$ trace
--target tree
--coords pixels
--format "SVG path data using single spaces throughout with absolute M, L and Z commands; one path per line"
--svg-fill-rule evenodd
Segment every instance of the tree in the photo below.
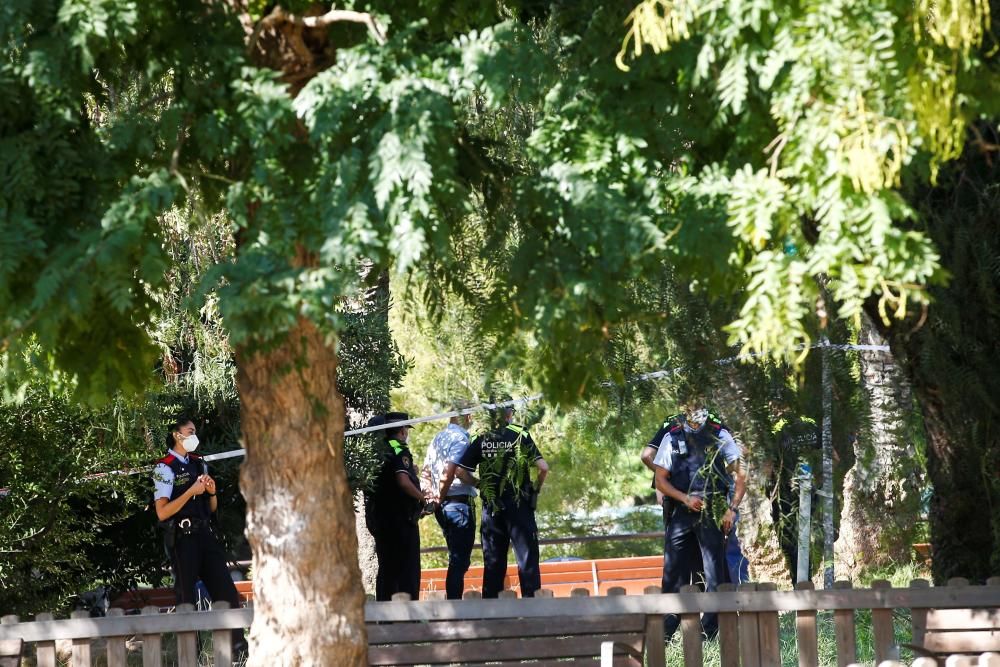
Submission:
M 335 386 L 342 301 L 361 290 L 354 267 L 361 261 L 428 276 L 431 305 L 448 289 L 477 302 L 504 352 L 534 358 L 534 380 L 557 402 L 579 400 L 602 376 L 600 350 L 638 308 L 620 288 L 669 261 L 683 275 L 716 293 L 743 294 L 743 311 L 732 330 L 746 347 L 783 357 L 804 340 L 817 290 L 807 276 L 827 275 L 847 318 L 872 294 L 897 313 L 936 275 L 937 261 L 927 237 L 901 227 L 909 211 L 892 189 L 910 159 L 935 167 L 965 114 L 981 112 L 978 48 L 984 17 L 961 12 L 958 27 L 922 23 L 932 41 L 894 51 L 912 31 L 908 4 L 733 7 L 666 24 L 667 43 L 698 27 L 698 38 L 674 44 L 678 58 L 642 59 L 624 76 L 613 65 L 621 15 L 616 3 L 458 2 L 372 3 L 373 16 L 296 1 L 285 7 L 235 0 L 136 3 L 132 0 L 15 0 L 0 8 L 0 36 L 8 52 L 0 68 L 0 166 L 4 245 L 0 247 L 0 344 L 13 379 L 31 366 L 68 372 L 80 397 L 101 401 L 115 390 L 141 391 L 158 356 L 145 328 L 160 308 L 155 296 L 168 282 L 160 214 L 191 193 L 207 216 L 223 212 L 233 238 L 234 258 L 213 267 L 197 287 L 201 299 L 215 298 L 237 360 L 246 461 L 241 472 L 256 576 L 253 662 L 362 664 L 366 655 L 349 494 L 343 463 L 344 406 Z M 938 52 L 961 54 L 958 73 L 914 79 L 918 105 L 896 85 L 912 63 L 918 76 L 953 60 Z M 966 104 L 940 105 L 941 87 L 955 83 Z M 931 151 L 915 148 L 908 127 L 925 131 Z M 777 138 L 767 167 L 759 151 Z M 860 81 L 878 98 L 853 95 Z M 23 355 L 28 343 L 40 345 L 42 355 Z M 510 333 L 530 330 L 532 346 Z M 813 105 L 811 91 L 830 91 Z

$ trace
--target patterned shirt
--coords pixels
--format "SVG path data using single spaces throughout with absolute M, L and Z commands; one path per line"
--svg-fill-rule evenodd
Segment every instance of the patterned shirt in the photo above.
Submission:
M 451 423 L 436 435 L 428 448 L 424 464 L 430 471 L 432 482 L 432 490 L 437 491 L 447 463 L 458 463 L 469 446 L 470 438 L 468 432 L 457 424 Z M 449 489 L 448 495 L 476 495 L 476 489 L 462 482 L 456 475 Z

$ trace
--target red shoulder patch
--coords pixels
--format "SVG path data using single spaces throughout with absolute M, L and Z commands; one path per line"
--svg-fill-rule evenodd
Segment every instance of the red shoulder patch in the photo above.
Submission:
M 169 454 L 158 461 L 162 464 L 170 465 L 177 458 L 173 454 Z
M 192 453 L 188 453 L 188 458 L 194 460 L 199 460 L 202 458 L 201 455 L 196 454 Z

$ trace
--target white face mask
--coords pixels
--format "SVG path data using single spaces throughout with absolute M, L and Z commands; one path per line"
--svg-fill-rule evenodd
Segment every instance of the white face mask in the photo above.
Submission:
M 192 452 L 196 450 L 199 444 L 199 440 L 197 435 L 192 434 L 183 439 L 182 444 L 184 448 L 187 452 Z

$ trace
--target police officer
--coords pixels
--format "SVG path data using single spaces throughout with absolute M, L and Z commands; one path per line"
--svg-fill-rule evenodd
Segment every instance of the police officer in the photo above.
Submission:
M 423 515 L 433 511 L 433 504 L 427 501 L 421 489 L 412 454 L 407 444 L 411 427 L 404 425 L 386 430 L 383 451 L 383 462 L 372 499 L 374 517 L 372 534 L 375 540 L 378 569 L 376 581 L 376 601 L 390 601 L 394 593 L 405 592 L 414 600 L 419 599 L 420 577 L 420 542 L 418 522 Z M 400 412 L 389 412 L 383 422 L 387 424 L 409 420 L 409 414 Z
M 208 474 L 206 463 L 194 452 L 199 444 L 194 423 L 189 418 L 180 418 L 171 425 L 166 440 L 168 454 L 156 464 L 153 474 L 155 511 L 165 533 L 166 547 L 171 560 L 178 603 L 195 603 L 197 581 L 201 580 L 213 601 L 228 601 L 232 608 L 240 608 L 241 601 L 228 570 L 226 554 L 213 532 L 210 520 L 218 505 L 215 480 Z M 242 630 L 233 630 L 234 652 L 246 652 L 246 644 Z
M 522 597 L 532 597 L 541 586 L 537 529 L 535 514 L 537 496 L 549 471 L 548 466 L 527 430 L 512 423 L 514 408 L 509 406 L 497 408 L 497 428 L 476 438 L 458 462 L 457 475 L 466 485 L 479 486 L 482 502 L 481 529 L 484 563 L 482 593 L 484 598 L 496 598 L 503 587 L 506 575 L 509 546 L 513 543 L 517 564 Z M 536 481 L 532 484 L 530 474 L 532 464 L 538 469 Z M 471 473 L 478 468 L 479 480 Z
M 446 589 L 448 599 L 461 599 L 464 591 L 464 579 L 471 562 L 471 553 L 474 545 L 476 524 L 475 513 L 476 488 L 454 479 L 457 464 L 470 444 L 469 428 L 471 424 L 471 414 L 459 414 L 451 418 L 449 425 L 435 436 L 428 448 L 422 473 L 429 489 L 436 489 L 439 506 L 435 514 L 445 538 L 449 554 Z M 467 401 L 457 401 L 451 405 L 453 412 L 463 412 L 474 405 Z
M 659 449 L 661 442 L 664 442 L 669 434 L 678 432 L 682 427 L 683 414 L 679 413 L 667 417 L 660 428 L 643 448 L 639 459 L 653 474 L 651 481 L 651 487 L 655 490 L 657 504 L 663 508 L 663 522 L 665 530 L 669 518 L 667 512 L 668 504 L 664 502 L 664 497 L 661 491 L 656 488 L 655 479 L 656 468 L 654 461 Z
M 745 493 L 746 479 L 741 460 L 741 449 L 719 420 L 704 408 L 700 408 L 681 420 L 681 428 L 671 432 L 660 445 L 654 463 L 656 467 L 656 486 L 670 502 L 670 515 L 664 539 L 664 566 L 661 587 L 663 593 L 677 592 L 692 570 L 696 553 L 700 552 L 704 573 L 706 590 L 713 592 L 725 576 L 725 534 L 732 529 L 738 507 Z M 706 636 L 714 637 L 718 630 L 716 614 L 705 614 L 701 622 Z M 679 625 L 678 615 L 666 615 L 665 636 L 668 640 Z M 729 492 L 730 478 L 734 478 L 734 491 L 731 498 Z

